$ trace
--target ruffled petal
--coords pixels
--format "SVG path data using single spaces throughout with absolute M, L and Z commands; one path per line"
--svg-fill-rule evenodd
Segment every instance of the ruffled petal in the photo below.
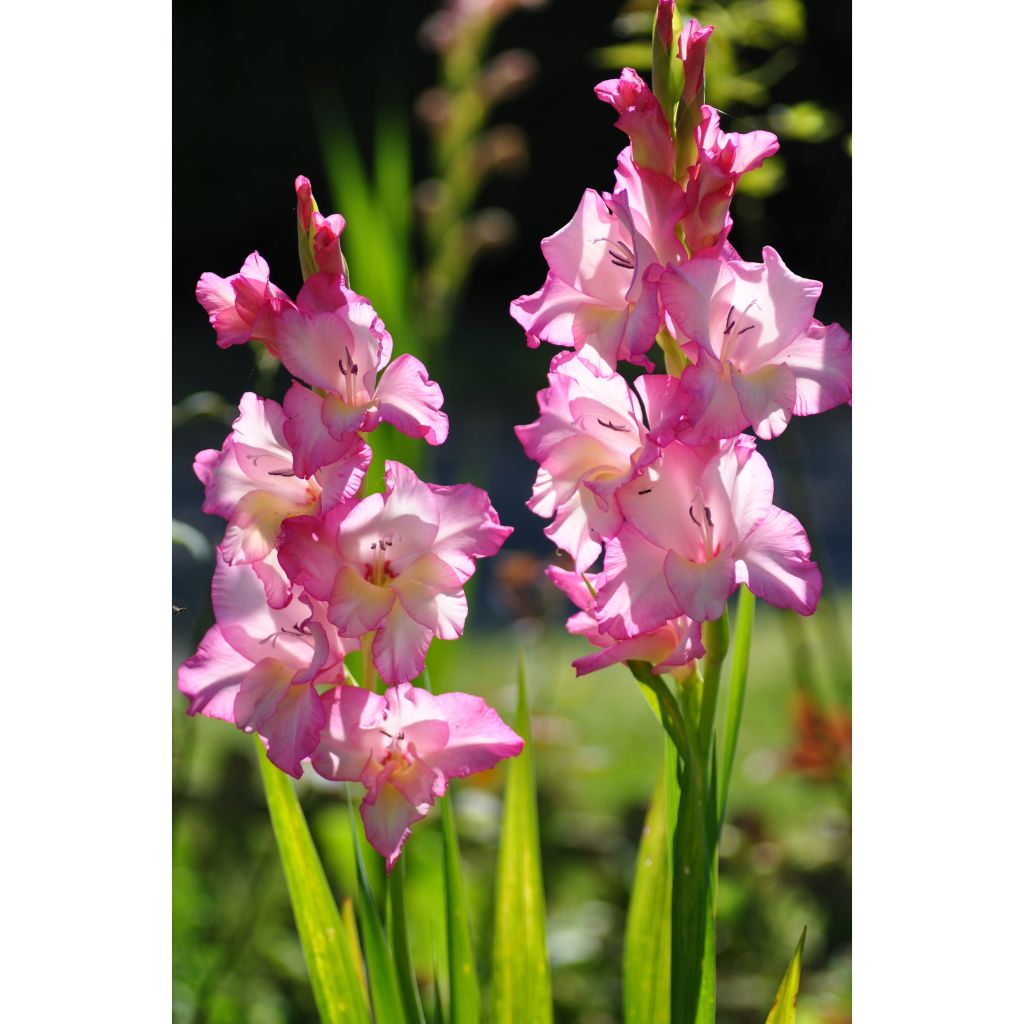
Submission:
M 446 693 L 437 696 L 449 728 L 447 742 L 444 747 L 424 757 L 428 763 L 442 772 L 446 779 L 457 778 L 492 768 L 504 758 L 517 756 L 522 750 L 523 740 L 503 722 L 498 713 L 479 697 L 463 693 Z
M 817 606 L 822 586 L 821 576 L 816 563 L 810 560 L 810 546 L 805 532 L 799 522 L 790 514 L 774 506 L 736 552 L 738 574 L 742 573 L 740 581 L 746 583 L 751 592 L 778 607 L 790 608 L 802 615 L 811 615 Z
M 382 418 L 410 437 L 423 438 L 430 444 L 439 446 L 448 436 L 448 417 L 440 411 L 444 400 L 440 387 L 428 378 L 427 370 L 421 361 L 408 354 L 403 354 L 385 370 L 378 383 L 375 398 Z

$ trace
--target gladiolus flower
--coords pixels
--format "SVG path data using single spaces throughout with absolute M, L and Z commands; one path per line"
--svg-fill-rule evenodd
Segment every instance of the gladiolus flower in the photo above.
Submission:
M 250 565 L 230 566 L 219 556 L 213 582 L 213 604 L 218 622 L 204 636 L 197 652 L 179 668 L 178 687 L 190 700 L 189 715 L 201 714 L 231 722 L 247 732 L 257 731 L 266 743 L 269 760 L 298 779 L 302 775 L 300 761 L 315 750 L 326 719 L 314 684 L 344 679 L 343 655 L 358 645 L 343 642 L 327 621 L 325 608 L 305 594 L 297 594 L 281 609 L 270 608 L 264 598 L 263 586 Z M 274 555 L 264 561 L 264 571 L 282 575 Z
M 682 614 L 698 622 L 721 617 L 727 599 L 740 583 L 770 603 L 808 615 L 814 611 L 821 591 L 821 576 L 810 555 L 806 533 L 795 518 L 772 504 L 773 480 L 750 435 L 741 436 L 695 448 L 677 441 L 664 449 L 661 459 L 616 493 L 625 522 L 606 548 L 604 566 L 606 582 L 599 592 L 594 612 L 602 630 L 621 640 L 653 630 Z
M 328 617 L 344 638 L 358 638 L 373 632 L 372 655 L 378 673 L 389 685 L 409 681 L 423 672 L 427 650 L 432 638 L 453 639 L 461 635 L 467 612 L 464 584 L 473 574 L 477 557 L 495 554 L 512 530 L 501 525 L 485 491 L 467 484 L 445 487 L 424 483 L 407 467 L 391 461 L 386 463 L 386 494 L 371 494 L 356 505 L 336 507 L 323 518 L 299 517 L 285 521 L 280 552 L 281 564 L 292 581 L 329 606 Z
M 227 564 L 259 562 L 274 549 L 282 521 L 291 516 L 316 514 L 349 500 L 356 494 L 372 456 L 369 449 L 357 436 L 347 458 L 320 470 L 307 480 L 296 474 L 291 450 L 285 437 L 285 414 L 279 404 L 247 392 L 241 399 L 238 416 L 221 450 L 207 449 L 198 453 L 193 468 L 207 490 L 202 510 L 229 520 L 221 550 Z
M 422 820 L 435 800 L 446 792 L 449 780 L 489 769 L 504 758 L 518 756 L 524 743 L 481 698 L 460 692 L 435 695 L 406 683 L 388 689 L 384 696 L 357 687 L 337 686 L 320 696 L 326 723 L 320 742 L 311 759 L 314 769 L 328 780 L 361 782 L 367 791 L 360 808 L 369 842 L 385 859 L 389 873 L 416 821 Z
M 819 413 L 851 399 L 851 356 L 849 336 L 837 323 L 826 328 L 812 317 L 822 283 L 798 277 L 789 271 L 773 248 L 765 247 L 763 264 L 698 257 L 681 266 L 670 268 L 662 278 L 660 289 L 668 320 L 677 335 L 694 340 L 701 349 L 697 361 L 683 372 L 682 383 L 691 400 L 686 412 L 694 426 L 684 438 L 695 443 L 732 436 L 751 425 L 759 437 L 769 439 L 782 433 L 792 416 Z
M 263 341 L 270 353 L 276 355 L 274 343 L 274 315 L 282 308 L 291 304 L 285 293 L 269 281 L 269 266 L 258 252 L 253 252 L 246 260 L 240 272 L 225 279 L 208 272 L 201 276 L 196 288 L 196 298 L 207 312 L 210 323 L 216 330 L 216 342 L 219 347 L 225 348 L 255 339 Z

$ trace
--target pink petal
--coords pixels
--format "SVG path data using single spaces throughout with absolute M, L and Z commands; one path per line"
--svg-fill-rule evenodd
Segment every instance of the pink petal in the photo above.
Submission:
M 724 612 L 727 599 L 736 586 L 736 568 L 731 552 L 724 550 L 709 561 L 700 563 L 690 561 L 673 552 L 669 552 L 665 559 L 665 575 L 672 593 L 678 603 L 679 612 L 696 621 L 719 619 Z
M 787 347 L 784 358 L 796 381 L 795 415 L 808 415 L 823 412 L 850 400 L 852 392 L 852 370 L 850 336 L 838 323 L 825 327 L 814 320 L 808 330 Z
M 805 531 L 792 515 L 774 506 L 736 552 L 738 582 L 745 582 L 752 593 L 779 607 L 792 609 L 803 615 L 813 614 L 819 600 L 822 583 L 817 564 L 810 560 L 810 547 Z
M 391 870 L 411 832 L 411 825 L 426 816 L 429 804 L 411 805 L 393 785 L 383 785 L 373 800 L 368 793 L 360 806 L 360 813 L 363 820 L 367 839 L 373 848 L 385 858 L 387 872 Z
M 361 440 L 354 434 L 340 441 L 331 436 L 323 420 L 323 398 L 294 380 L 284 399 L 284 408 L 287 418 L 283 429 L 294 454 L 294 469 L 299 476 L 309 477 L 325 466 L 330 465 L 348 457 L 354 457 L 360 450 Z
M 638 166 L 649 167 L 669 176 L 673 172 L 675 150 L 670 129 L 658 102 L 644 80 L 632 68 L 622 70 L 619 78 L 601 82 L 594 89 L 598 97 L 613 106 L 620 116 L 614 125 L 629 136 L 633 156 Z
M 690 444 L 702 444 L 712 439 L 732 437 L 744 429 L 751 421 L 743 409 L 734 385 L 735 376 L 727 367 L 723 369 L 716 359 L 701 352 L 697 362 L 686 367 L 681 378 L 683 388 L 689 398 L 687 414 L 691 426 L 680 435 Z
M 329 600 L 329 619 L 336 626 L 343 637 L 359 637 L 377 627 L 388 613 L 395 601 L 395 595 L 391 588 L 377 586 L 361 577 L 350 565 L 344 565 L 338 573 Z
M 778 436 L 786 427 L 792 414 L 796 398 L 796 384 L 792 371 L 785 364 L 765 366 L 753 372 L 743 373 L 733 367 L 731 382 L 744 416 L 759 437 L 767 440 Z
M 513 531 L 512 527 L 501 524 L 487 492 L 470 484 L 444 486 L 428 484 L 437 512 L 438 528 L 429 548 L 454 569 L 463 582 L 471 576 L 475 568 L 474 559 L 495 555 Z
M 359 781 L 374 750 L 384 749 L 384 737 L 379 731 L 387 705 L 385 698 L 360 687 L 337 685 L 319 698 L 325 714 L 325 723 L 318 746 L 311 756 L 311 762 L 315 771 L 325 778 L 335 781 Z
M 601 630 L 619 639 L 656 629 L 669 619 L 679 615 L 678 606 L 665 578 L 665 550 L 651 543 L 627 521 L 614 539 L 607 543 L 604 566 L 606 582 L 597 595 L 596 614 Z
M 537 292 L 519 297 L 510 304 L 510 316 L 526 330 L 528 345 L 536 348 L 541 340 L 554 344 L 570 347 L 574 346 L 573 323 L 576 312 L 582 302 L 586 301 L 579 291 L 549 271 L 543 286 Z
M 377 629 L 372 648 L 373 662 L 382 680 L 391 685 L 411 681 L 424 671 L 426 654 L 434 634 L 432 629 L 419 623 L 407 613 L 400 601 L 395 601 L 388 616 Z
M 408 354 L 403 354 L 385 370 L 378 383 L 375 398 L 382 418 L 410 437 L 423 437 L 430 445 L 442 444 L 448 435 L 448 418 L 441 410 L 443 399 L 440 387 L 428 378 L 427 370 L 419 360 Z
M 363 428 L 367 415 L 366 408 L 362 405 L 350 406 L 340 395 L 329 391 L 324 397 L 321 409 L 321 420 L 331 437 L 336 441 L 352 444 L 351 435 Z
M 361 485 L 372 458 L 372 451 L 366 443 L 359 439 L 351 451 L 338 461 L 325 466 L 316 472 L 316 479 L 322 488 L 320 510 L 324 513 L 355 498 Z
M 522 750 L 523 740 L 503 722 L 498 713 L 479 697 L 463 693 L 446 693 L 437 696 L 448 724 L 449 732 L 446 746 L 424 757 L 428 763 L 442 772 L 446 779 L 457 778 L 492 768 L 504 758 L 517 756 Z
M 205 635 L 196 652 L 180 666 L 178 673 L 178 689 L 190 699 L 188 715 L 200 714 L 234 723 L 234 701 L 243 679 L 252 667 L 252 662 L 237 651 L 228 643 L 218 625 L 214 625 Z
M 460 577 L 449 565 L 436 555 L 428 553 L 420 558 L 391 583 L 391 588 L 407 613 L 421 625 L 430 628 L 434 636 L 444 639 L 456 639 L 461 636 L 468 608 Z
M 338 569 L 338 555 L 329 526 L 320 519 L 312 516 L 303 516 L 287 519 L 282 527 L 282 540 L 279 549 L 279 559 L 282 568 L 295 585 L 301 586 L 310 594 L 320 600 L 326 600 L 330 597 Z

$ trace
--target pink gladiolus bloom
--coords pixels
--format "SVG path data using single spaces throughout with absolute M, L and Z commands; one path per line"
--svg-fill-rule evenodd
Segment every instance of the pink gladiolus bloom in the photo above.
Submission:
M 345 638 L 358 638 L 373 632 L 372 657 L 378 673 L 389 685 L 409 681 L 423 672 L 427 650 L 432 638 L 453 639 L 461 635 L 467 612 L 464 584 L 473 574 L 477 557 L 495 554 L 512 530 L 500 524 L 485 492 L 468 484 L 445 487 L 424 483 L 407 467 L 391 461 L 386 463 L 386 494 L 371 494 L 357 504 L 335 508 L 322 519 L 302 516 L 285 521 L 279 559 L 292 582 L 329 605 L 328 617 Z
M 357 438 L 347 459 L 328 466 L 306 480 L 295 474 L 292 453 L 285 436 L 285 414 L 279 404 L 247 392 L 241 399 L 238 416 L 221 450 L 205 450 L 198 453 L 193 468 L 207 490 L 202 510 L 229 520 L 221 550 L 227 564 L 259 562 L 275 548 L 281 523 L 290 516 L 318 514 L 355 496 L 372 456 L 368 447 Z
M 668 124 L 657 100 L 645 81 L 632 69 L 626 68 L 621 72 L 620 77 L 599 83 L 594 89 L 598 97 L 613 106 L 619 115 L 615 126 L 629 136 L 631 153 L 635 164 L 669 176 L 673 173 L 675 154 L 674 140 Z
M 196 298 L 207 312 L 210 323 L 216 330 L 218 347 L 225 348 L 255 339 L 263 341 L 269 352 L 276 355 L 274 344 L 274 314 L 291 303 L 284 292 L 269 281 L 269 266 L 257 252 L 253 252 L 246 260 L 240 272 L 225 279 L 208 272 L 201 276 L 196 288 Z
M 795 518 L 772 504 L 773 480 L 750 435 L 741 436 L 695 448 L 677 441 L 665 448 L 661 459 L 616 493 L 626 522 L 606 547 L 604 566 L 606 580 L 598 595 L 595 611 L 601 630 L 621 640 L 654 630 L 682 614 L 698 622 L 721 617 L 728 597 L 740 583 L 770 603 L 808 615 L 815 611 L 822 583 L 804 531 Z
M 669 620 L 654 630 L 624 639 L 617 639 L 607 633 L 602 633 L 595 615 L 595 593 L 605 585 L 605 573 L 596 573 L 585 579 L 582 574 L 567 572 L 554 566 L 548 566 L 547 575 L 581 610 L 568 620 L 567 629 L 570 634 L 583 635 L 601 651 L 572 661 L 578 677 L 615 664 L 632 660 L 649 662 L 654 672 L 661 673 L 685 666 L 704 655 L 700 623 L 683 616 Z
M 538 393 L 539 419 L 515 429 L 528 457 L 541 464 L 528 506 L 541 517 L 554 516 L 555 520 L 544 532 L 556 545 L 573 557 L 578 572 L 589 568 L 601 553 L 601 541 L 614 535 L 623 519 L 613 494 L 660 454 L 660 446 L 672 440 L 686 400 L 677 378 L 661 375 L 642 375 L 635 383 L 644 408 L 621 376 L 599 377 L 580 359 L 565 352 L 553 358 L 548 388 Z M 644 409 L 650 428 L 644 425 Z
M 248 732 L 257 731 L 266 743 L 270 761 L 298 779 L 303 773 L 299 762 L 315 750 L 326 718 L 314 684 L 335 682 L 345 677 L 341 658 L 356 645 L 342 641 L 327 621 L 325 608 L 305 594 L 295 596 L 281 609 L 270 608 L 265 600 L 263 584 L 249 565 L 230 566 L 219 556 L 213 582 L 213 602 L 217 623 L 204 636 L 197 652 L 179 668 L 178 687 L 190 700 L 188 712 L 229 721 Z M 273 555 L 263 563 L 264 572 L 276 573 L 286 583 Z
M 704 89 L 704 69 L 708 39 L 714 30 L 713 26 L 703 27 L 694 19 L 690 19 L 681 32 L 679 40 L 679 57 L 684 67 L 684 81 L 681 104 L 688 105 L 702 97 Z
M 528 345 L 536 348 L 541 340 L 573 348 L 598 375 L 611 376 L 620 358 L 653 370 L 653 365 L 644 355 L 653 343 L 662 322 L 656 285 L 665 263 L 680 261 L 685 255 L 673 231 L 683 208 L 683 194 L 677 182 L 655 172 L 633 166 L 626 149 L 620 159 L 620 188 L 612 196 L 587 189 L 571 222 L 540 244 L 550 270 L 542 288 L 511 303 L 510 314 L 526 331 Z
M 428 378 L 425 366 L 412 355 L 404 354 L 389 365 L 393 340 L 368 301 L 347 289 L 338 275 L 318 274 L 308 279 L 298 296 L 296 307 L 284 310 L 277 321 L 277 344 L 281 360 L 292 374 L 325 393 L 323 397 L 295 382 L 285 397 L 285 433 L 296 455 L 296 471 L 307 477 L 320 467 L 346 457 L 354 443 L 354 433 L 372 431 L 383 419 L 411 437 L 424 438 L 429 444 L 442 444 L 448 433 L 448 417 L 440 411 L 443 399 L 439 386 Z
M 703 119 L 696 130 L 697 161 L 689 170 L 690 179 L 686 185 L 684 213 L 682 219 L 686 240 L 691 252 L 718 247 L 725 241 L 732 224 L 729 207 L 738 179 L 745 173 L 755 169 L 778 150 L 778 139 L 770 132 L 726 133 L 721 131 L 718 112 L 706 104 L 702 109 Z
M 384 697 L 357 687 L 337 686 L 321 696 L 326 724 L 322 738 L 311 759 L 314 769 L 328 780 L 362 782 L 367 791 L 360 808 L 368 841 L 385 859 L 389 873 L 415 823 L 424 817 L 435 800 L 446 792 L 449 780 L 492 768 L 502 759 L 519 755 L 524 743 L 481 698 L 463 693 L 433 694 L 405 683 L 388 689 Z
M 345 227 L 345 219 L 338 213 L 326 217 L 314 209 L 311 186 L 308 178 L 300 175 L 295 182 L 297 201 L 297 214 L 304 231 L 312 234 L 313 257 L 318 271 L 334 275 L 345 277 L 345 267 L 340 245 L 340 237 Z
M 800 278 L 789 271 L 773 248 L 765 247 L 763 264 L 700 257 L 670 269 L 661 279 L 661 295 L 669 322 L 677 335 L 695 341 L 701 350 L 695 364 L 687 367 L 681 381 L 691 400 L 686 413 L 694 425 L 683 439 L 695 443 L 733 436 L 749 425 L 765 440 L 781 434 L 792 416 L 822 412 L 851 399 L 851 356 L 849 335 L 836 323 L 826 328 L 812 317 L 821 289 L 820 282 Z

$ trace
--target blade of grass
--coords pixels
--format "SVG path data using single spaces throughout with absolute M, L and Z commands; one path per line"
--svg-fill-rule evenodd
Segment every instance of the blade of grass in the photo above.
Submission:
M 669 1024 L 671 1008 L 671 841 L 675 830 L 668 825 L 676 820 L 678 795 L 676 780 L 677 755 L 674 746 L 666 735 L 665 757 L 644 823 L 627 918 L 623 970 L 623 1007 L 625 1024 Z M 669 781 L 676 791 L 671 809 L 667 792 Z
M 470 934 L 468 912 L 461 870 L 460 856 L 451 803 L 451 785 L 448 794 L 440 800 L 444 845 L 444 858 L 449 966 L 449 1024 L 480 1024 L 480 992 Z
M 535 776 L 524 659 L 520 656 L 518 676 L 518 705 L 516 727 L 524 742 L 523 752 L 509 763 L 497 870 L 492 980 L 494 1024 L 549 1024 L 553 1019 L 551 985 L 545 938 L 544 904 Z
M 686 758 L 682 769 L 679 810 L 674 839 L 674 869 L 672 893 L 672 1024 L 714 1024 L 714 947 L 713 930 L 712 886 L 714 846 L 708 834 L 708 813 L 709 791 L 705 784 L 704 761 L 699 745 L 697 716 L 700 710 L 697 692 L 692 688 L 682 694 L 680 707 L 687 738 L 687 750 L 695 753 Z M 706 955 L 711 944 L 711 957 Z
M 740 586 L 732 664 L 731 669 L 724 744 L 721 790 L 718 803 L 718 827 L 720 832 L 724 819 L 744 701 L 749 664 L 756 599 L 746 586 Z
M 375 1018 L 378 1023 L 391 1022 L 413 1024 L 405 1016 L 396 970 L 387 943 L 383 925 L 374 903 L 361 850 L 359 846 L 355 816 L 350 798 L 349 804 L 352 840 L 356 855 L 357 878 L 356 899 L 356 912 L 365 956 L 369 987 Z
M 797 946 L 775 998 L 771 1009 L 766 1019 L 766 1024 L 796 1024 L 796 1000 L 799 988 L 802 956 L 806 935 L 806 925 Z
M 358 966 L 352 960 L 350 943 L 290 778 L 269 763 L 261 741 L 256 737 L 256 744 L 271 822 L 281 859 L 298 932 L 305 957 L 319 1015 L 323 1024 L 370 1024 L 369 1011 L 361 985 Z
M 389 936 L 401 995 L 407 1019 L 418 1024 L 426 1024 L 412 961 L 411 948 L 407 926 L 405 900 L 405 861 L 400 856 L 388 878 L 388 890 L 390 897 Z

